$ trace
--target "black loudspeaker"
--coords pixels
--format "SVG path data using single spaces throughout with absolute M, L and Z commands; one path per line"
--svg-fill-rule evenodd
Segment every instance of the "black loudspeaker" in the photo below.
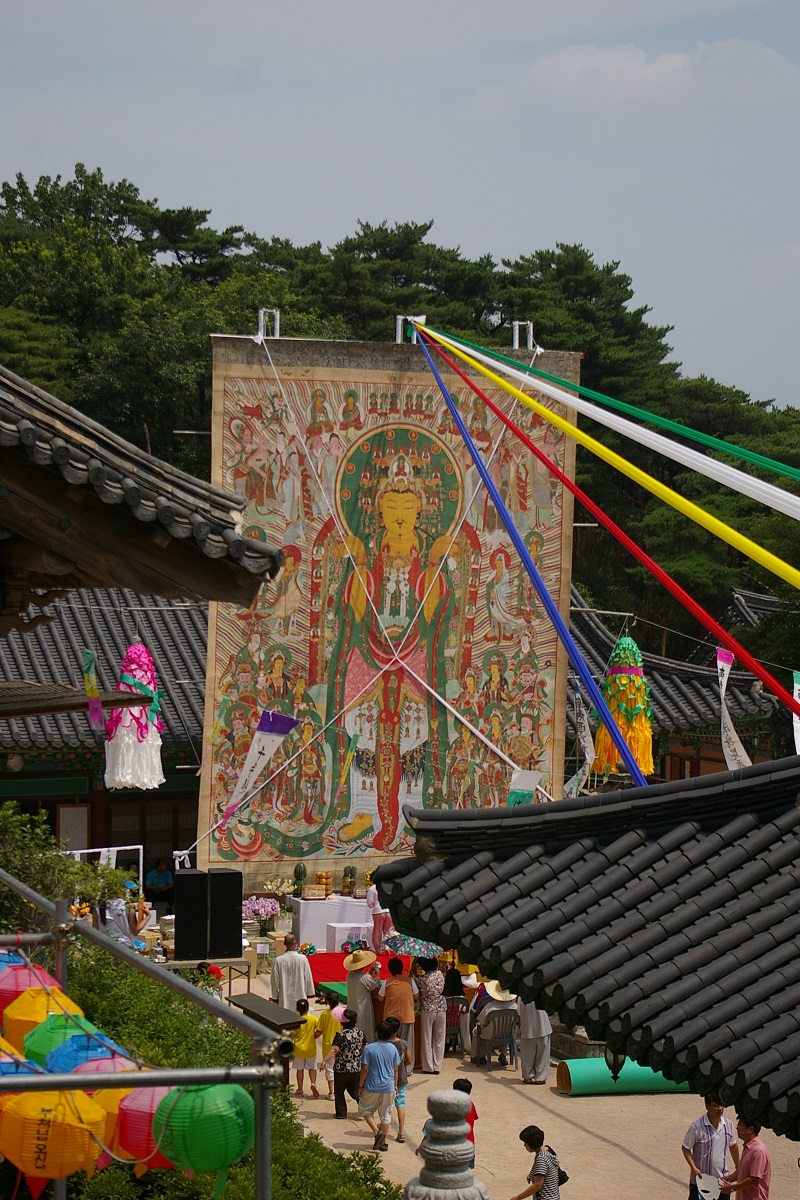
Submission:
M 175 935 L 174 956 L 175 960 L 199 962 L 206 960 L 208 956 L 209 896 L 209 883 L 207 874 L 199 869 L 179 870 L 175 873 Z
M 211 868 L 208 873 L 209 889 L 209 924 L 208 957 L 210 961 L 227 958 L 241 959 L 242 955 L 242 921 L 243 877 L 241 871 L 225 868 Z

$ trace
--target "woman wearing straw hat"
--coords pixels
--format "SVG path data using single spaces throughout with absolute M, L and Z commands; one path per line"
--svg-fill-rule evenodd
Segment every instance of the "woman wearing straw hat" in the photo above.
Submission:
M 348 1007 L 355 1010 L 358 1015 L 358 1025 L 365 1035 L 367 1042 L 375 1041 L 375 1019 L 372 995 L 380 986 L 379 969 L 374 952 L 360 949 L 354 951 L 344 959 L 343 966 L 347 973 L 347 997 Z
M 508 1010 L 517 1011 L 517 996 L 501 988 L 497 980 L 490 980 L 485 983 L 485 992 L 489 999 L 481 1008 L 473 1034 L 473 1059 L 480 1064 L 484 1064 L 490 1049 L 489 1043 L 492 1036 L 491 1028 L 495 1014 Z M 501 1052 L 499 1059 L 499 1065 L 506 1065 L 505 1055 Z

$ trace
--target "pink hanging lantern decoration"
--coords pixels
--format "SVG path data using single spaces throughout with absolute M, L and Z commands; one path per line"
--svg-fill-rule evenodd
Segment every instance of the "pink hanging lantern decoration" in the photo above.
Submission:
M 160 717 L 160 696 L 154 662 L 149 650 L 140 642 L 128 647 L 121 665 L 120 677 L 116 690 L 141 693 L 143 700 L 142 707 L 114 708 L 105 726 L 108 736 L 105 749 L 106 757 L 105 786 L 109 789 L 135 788 L 145 790 L 155 789 L 165 782 L 161 761 L 161 732 L 165 726 Z
M 157 1145 L 153 1132 L 153 1117 L 164 1097 L 174 1090 L 167 1087 L 138 1088 L 122 1099 L 119 1105 L 119 1114 L 116 1131 L 118 1144 L 137 1161 L 133 1173 L 140 1178 L 148 1169 L 173 1168 L 174 1164 L 163 1155 Z

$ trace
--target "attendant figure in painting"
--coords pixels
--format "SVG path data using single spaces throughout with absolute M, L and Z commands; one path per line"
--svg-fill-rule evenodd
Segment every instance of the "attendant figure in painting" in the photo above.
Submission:
M 357 393 L 351 389 L 345 393 L 344 400 L 344 404 L 341 411 L 340 427 L 343 432 L 350 429 L 360 431 L 363 427 L 363 423 L 360 406 L 358 403 Z
M 466 713 L 471 721 L 475 723 L 483 708 L 478 687 L 477 674 L 473 668 L 469 666 L 464 673 L 462 689 L 455 701 L 454 706 L 458 711 Z
M 325 758 L 320 739 L 314 737 L 320 723 L 317 716 L 309 714 L 301 722 L 299 727 L 300 739 L 300 752 L 287 769 L 289 776 L 289 787 L 293 797 L 292 816 L 296 819 L 302 818 L 304 824 L 314 829 L 321 824 L 324 815 L 325 801 Z M 294 754 L 299 747 L 293 747 Z
M 265 691 L 270 700 L 284 700 L 289 696 L 291 689 L 290 681 L 286 673 L 287 669 L 291 667 L 291 656 L 289 652 L 277 647 L 268 657 L 268 670 L 265 682 Z
M 474 794 L 476 749 L 477 740 L 466 725 L 461 724 L 459 739 L 450 746 L 447 758 L 447 796 L 449 805 L 454 808 L 462 808 L 473 807 L 475 798 Z
M 499 548 L 490 557 L 490 564 L 494 569 L 494 575 L 488 584 L 486 590 L 486 600 L 492 626 L 492 636 L 486 640 L 499 641 L 510 638 L 523 626 L 523 622 L 510 611 L 509 598 L 511 579 L 509 572 L 510 564 L 510 555 L 505 549 Z
M 334 426 L 328 408 L 327 400 L 324 392 L 320 387 L 312 392 L 308 424 L 307 435 L 312 436 L 316 434 L 329 433 L 333 431 Z
M 481 690 L 484 708 L 489 704 L 500 702 L 505 703 L 508 699 L 509 694 L 508 681 L 506 674 L 507 662 L 505 655 L 499 652 L 495 652 L 486 656 L 484 662 L 484 669 L 487 673 L 488 677 Z

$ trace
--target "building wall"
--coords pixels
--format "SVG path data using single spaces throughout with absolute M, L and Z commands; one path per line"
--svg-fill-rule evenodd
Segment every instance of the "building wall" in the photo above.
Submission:
M 473 807 L 504 803 L 511 770 L 494 746 L 520 767 L 539 770 L 546 790 L 560 796 L 563 778 L 566 658 L 487 495 L 417 346 L 270 340 L 267 353 L 247 338 L 214 338 L 213 480 L 247 498 L 247 534 L 284 547 L 287 565 L 277 585 L 268 585 L 250 610 L 211 605 L 204 742 L 212 748 L 202 777 L 198 832 L 204 834 L 227 809 L 260 709 L 282 710 L 299 720 L 270 763 L 273 777 L 234 818 L 205 841 L 205 861 L 249 863 L 248 880 L 287 872 L 298 858 L 323 867 L 355 862 L 368 868 L 411 847 L 403 806 Z M 572 524 L 572 499 L 456 377 L 445 379 L 562 613 L 568 619 Z M 500 390 L 489 393 L 565 471 L 574 470 L 574 445 Z M 577 380 L 579 355 L 558 353 L 538 361 L 545 370 Z M 470 721 L 472 730 L 442 704 L 441 699 Z

